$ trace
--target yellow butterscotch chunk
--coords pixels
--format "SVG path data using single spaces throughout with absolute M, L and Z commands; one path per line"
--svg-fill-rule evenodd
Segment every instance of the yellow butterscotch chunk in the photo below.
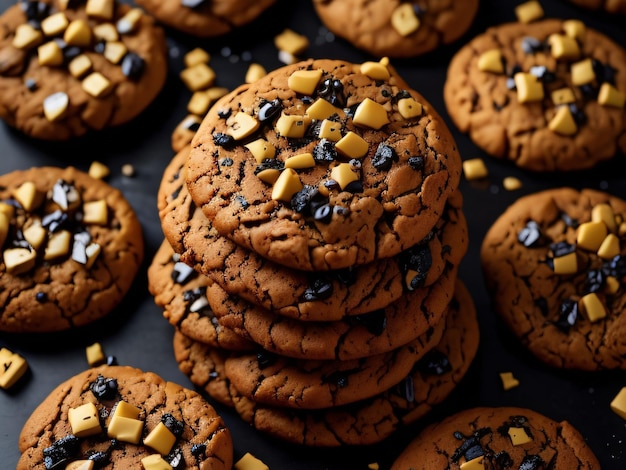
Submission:
M 257 63 L 251 63 L 248 68 L 245 75 L 244 79 L 245 83 L 253 83 L 265 76 L 267 73 L 266 69 L 261 64 Z
M 464 160 L 462 165 L 463 169 L 463 173 L 465 177 L 468 181 L 480 179 L 484 178 L 488 176 L 488 171 L 483 159 L 479 158 L 471 158 L 473 159 Z
M 477 65 L 479 70 L 487 72 L 500 73 L 504 73 L 504 65 L 501 52 L 499 49 L 492 49 L 484 52 L 479 56 Z
M 108 222 L 108 207 L 105 199 L 101 199 L 101 200 L 85 202 L 83 205 L 83 223 L 89 224 L 106 225 Z
M 119 41 L 119 34 L 115 26 L 112 23 L 106 22 L 94 26 L 92 29 L 93 34 L 95 39 L 110 42 Z
M 562 275 L 575 274 L 578 270 L 577 257 L 575 252 L 571 252 L 565 255 L 556 257 L 553 260 L 553 269 L 556 274 L 564 274 Z
M 27 248 L 10 248 L 3 251 L 3 259 L 6 271 L 9 274 L 18 275 L 26 272 L 30 270 L 34 267 L 36 259 L 36 252 Z
M 141 459 L 141 463 L 144 470 L 172 470 L 172 466 L 165 460 L 163 458 L 160 454 L 154 454 L 148 456 Z
M 593 323 L 606 317 L 606 310 L 604 305 L 602 301 L 599 296 L 595 293 L 589 293 L 582 297 L 582 301 L 583 307 L 589 321 Z
M 270 185 L 274 185 L 281 173 L 281 170 L 270 168 L 260 170 L 256 175 L 260 180 Z
M 208 111 L 211 105 L 217 100 L 228 93 L 228 89 L 224 87 L 211 87 L 207 89 L 194 92 L 190 100 L 187 105 L 187 111 L 198 116 L 204 116 Z
M 8 235 L 10 224 L 10 220 L 5 213 L 0 212 L 0 247 L 3 245 Z
M 86 47 L 90 45 L 92 40 L 92 34 L 91 29 L 86 21 L 82 19 L 77 19 L 70 22 L 64 32 L 63 39 L 68 45 L 83 47 Z
M 398 110 L 401 116 L 405 119 L 412 119 L 421 115 L 423 111 L 423 105 L 414 99 L 415 98 L 410 97 L 408 98 L 403 98 L 398 101 Z
M 484 456 L 480 456 L 471 460 L 464 462 L 460 465 L 460 469 L 463 470 L 482 470 L 485 468 L 484 465 Z
M 47 236 L 47 230 L 39 223 L 34 223 L 22 231 L 25 240 L 37 251 L 43 245 Z
M 99 420 L 99 414 L 96 406 L 92 403 L 87 403 L 75 408 L 70 408 L 68 411 L 68 419 L 72 430 L 72 434 L 79 438 L 97 434 L 101 432 L 101 428 Z
M 38 30 L 28 23 L 24 23 L 17 26 L 14 37 L 12 41 L 12 45 L 16 48 L 21 49 L 29 49 L 35 47 L 40 44 L 43 40 L 43 34 Z
M 176 436 L 167 428 L 163 422 L 159 422 L 145 438 L 144 437 L 143 443 L 147 446 L 153 449 L 163 455 L 167 455 L 171 450 L 176 440 Z
M 613 233 L 609 233 L 602 242 L 597 252 L 598 256 L 603 259 L 611 259 L 620 254 L 620 241 L 618 237 Z
M 94 460 L 76 460 L 78 461 L 73 461 L 67 464 L 67 465 L 64 470 L 93 470 L 95 465 Z
M 514 80 L 517 91 L 518 102 L 522 103 L 542 100 L 544 97 L 544 91 L 543 84 L 533 74 L 521 72 L 519 72 L 514 75 Z
M 201 63 L 208 64 L 210 60 L 210 54 L 202 48 L 197 47 L 184 55 L 184 61 L 185 67 L 189 68 Z
M 349 163 L 340 163 L 332 168 L 331 173 L 331 179 L 338 183 L 342 190 L 346 188 L 350 183 L 359 180 L 359 175 L 354 171 Z
M 358 126 L 367 127 L 377 130 L 390 122 L 385 107 L 369 98 L 365 98 L 357 107 L 354 114 L 353 123 Z
M 512 372 L 503 372 L 499 374 L 502 384 L 504 390 L 507 391 L 518 386 L 520 384 L 519 380 L 515 378 Z
M 611 410 L 622 418 L 626 420 L 626 387 L 622 387 L 618 393 L 613 399 L 610 404 Z
M 572 64 L 570 70 L 572 83 L 577 86 L 587 84 L 593 82 L 595 79 L 595 73 L 593 69 L 593 65 L 592 60 L 589 58 Z
M 551 55 L 557 59 L 577 59 L 580 55 L 580 49 L 577 40 L 573 37 L 566 35 L 553 33 L 548 38 L 548 43 L 550 46 Z
M 115 2 L 115 0 L 87 0 L 86 7 L 86 12 L 89 16 L 102 19 L 111 20 L 113 17 Z
M 235 140 L 240 140 L 249 136 L 258 130 L 260 126 L 260 122 L 254 117 L 244 112 L 240 111 L 235 114 L 225 134 L 231 135 Z
M 361 158 L 367 154 L 369 147 L 369 143 L 353 131 L 349 131 L 346 135 L 341 138 L 335 145 L 336 150 L 342 155 L 347 158 Z
M 626 222 L 623 222 L 619 224 L 618 229 L 618 235 L 621 237 L 626 236 Z
M 577 228 L 577 238 L 576 242 L 578 247 L 582 248 L 589 251 L 597 252 L 601 245 L 607 235 L 608 230 L 606 225 L 602 221 L 594 222 L 584 222 Z
M 311 153 L 304 153 L 295 155 L 286 159 L 284 165 L 285 168 L 302 169 L 311 168 L 315 166 L 315 159 Z
M 86 261 L 85 265 L 87 269 L 91 268 L 95 262 L 101 252 L 101 245 L 95 243 L 91 243 L 85 247 L 85 253 L 87 257 L 87 261 Z
M 255 457 L 248 452 L 242 456 L 234 465 L 234 470 L 269 470 L 269 467 L 259 459 Z
M 93 160 L 90 166 L 87 173 L 93 178 L 99 179 L 103 179 L 110 175 L 110 168 L 101 162 Z
M 413 8 L 413 4 L 409 2 L 405 2 L 400 4 L 397 8 L 395 8 L 391 15 L 390 21 L 392 26 L 397 33 L 402 36 L 405 37 L 418 30 L 420 26 L 420 21 Z
M 583 41 L 586 31 L 586 26 L 582 21 L 574 19 L 570 19 L 563 22 L 562 27 L 563 30 L 567 36 Z
M 106 59 L 110 62 L 114 64 L 118 64 L 124 57 L 128 51 L 126 46 L 123 42 L 119 41 L 106 42 L 103 54 Z
M 558 108 L 555 114 L 548 124 L 548 128 L 554 132 L 563 135 L 573 135 L 578 131 L 578 127 L 568 106 L 564 105 Z
M 70 232 L 66 230 L 61 230 L 50 235 L 48 242 L 44 250 L 44 260 L 53 260 L 66 255 L 70 252 L 70 247 L 72 236 Z
M 289 202 L 294 194 L 295 194 L 303 188 L 303 185 L 298 175 L 294 169 L 290 168 L 285 168 L 280 174 L 273 186 L 271 196 L 273 200 L 284 201 Z
M 368 464 L 368 469 L 371 470 L 379 470 L 380 467 L 378 463 L 375 462 L 373 463 Z
M 515 7 L 515 14 L 519 22 L 524 23 L 530 23 L 534 21 L 543 17 L 544 13 L 543 9 L 539 1 L 534 0 L 530 0 Z
M 318 98 L 314 103 L 307 108 L 306 113 L 311 119 L 320 120 L 326 119 L 333 115 L 337 114 L 342 118 L 344 114 L 342 110 L 334 106 L 329 102 L 322 98 Z
M 206 63 L 199 63 L 195 65 L 184 69 L 180 73 L 180 77 L 187 88 L 192 92 L 208 88 L 213 85 L 216 75 L 215 71 Z
M 375 80 L 379 80 L 386 81 L 390 79 L 390 73 L 386 63 L 382 61 L 377 62 L 373 61 L 367 61 L 362 63 L 360 69 L 361 73 Z
M 612 208 L 609 204 L 605 203 L 595 205 L 592 209 L 591 214 L 591 222 L 602 222 L 606 225 L 608 230 L 613 233 L 617 233 L 617 225 L 616 218 L 614 212 Z
M 93 65 L 91 59 L 86 54 L 82 54 L 72 59 L 68 65 L 68 69 L 72 76 L 79 78 L 91 71 Z
M 565 88 L 560 88 L 551 92 L 551 98 L 554 104 L 558 106 L 559 105 L 567 104 L 575 102 L 576 100 L 573 90 L 571 88 L 563 87 Z
M 532 441 L 532 437 L 527 434 L 524 428 L 518 427 L 511 427 L 507 430 L 512 443 L 514 446 L 521 445 L 525 444 Z
M 91 367 L 104 363 L 106 359 L 104 352 L 100 343 L 96 342 L 86 347 L 86 357 L 88 365 Z
M 605 82 L 601 86 L 598 95 L 598 103 L 605 106 L 610 106 L 618 108 L 624 108 L 626 101 L 626 95 L 622 92 L 609 83 Z
M 136 444 L 140 441 L 144 423 L 138 419 L 141 412 L 140 409 L 124 401 L 119 401 L 116 405 L 107 428 L 107 433 L 108 437 L 114 438 L 124 442 L 128 442 Z
M 43 102 L 43 109 L 45 117 L 51 122 L 54 122 L 62 118 L 69 106 L 69 95 L 64 92 L 56 92 L 46 97 Z
M 315 92 L 323 73 L 323 69 L 317 69 L 313 70 L 295 70 L 288 78 L 288 86 L 293 91 L 305 95 L 311 95 Z
M 278 134 L 283 137 L 294 138 L 302 138 L 304 135 L 310 123 L 310 117 L 301 115 L 289 115 L 282 113 L 275 125 L 275 129 Z
M 81 83 L 83 90 L 92 96 L 97 98 L 104 96 L 113 89 L 111 83 L 104 75 L 99 72 L 93 72 L 83 79 Z
M 612 276 L 607 276 L 605 280 L 605 292 L 609 294 L 613 294 L 617 293 L 621 286 L 620 285 L 620 281 L 616 278 Z
M 285 28 L 281 33 L 274 37 L 274 45 L 279 51 L 283 51 L 295 56 L 296 56 L 304 52 L 309 47 L 309 42 L 307 37 L 298 33 L 291 29 Z
M 127 34 L 135 30 L 140 22 L 143 15 L 143 11 L 139 8 L 134 7 L 136 8 L 132 8 L 125 13 L 123 17 L 119 18 L 116 24 L 116 28 L 120 34 Z
M 7 389 L 11 387 L 24 375 L 28 368 L 28 364 L 24 358 L 18 354 L 13 352 L 4 347 L 0 349 L 0 388 Z
M 516 177 L 510 176 L 508 176 L 503 179 L 502 183 L 505 190 L 511 191 L 519 189 L 522 187 L 522 183 L 520 179 Z
M 64 59 L 62 50 L 56 41 L 49 41 L 39 46 L 37 50 L 38 54 L 38 61 L 40 65 L 57 66 L 61 65 Z
M 13 196 L 25 211 L 29 212 L 40 206 L 44 199 L 45 195 L 43 192 L 38 190 L 34 182 L 31 181 L 27 181 L 23 183 L 12 192 Z
M 341 123 L 333 121 L 328 119 L 324 119 L 320 125 L 318 137 L 321 139 L 326 139 L 335 142 L 342 138 L 341 129 Z
M 42 30 L 45 35 L 50 37 L 58 35 L 64 31 L 70 23 L 64 12 L 58 12 L 46 17 L 46 18 L 41 21 L 40 25 Z
M 264 139 L 261 138 L 244 145 L 251 152 L 255 159 L 259 165 L 264 160 L 274 158 L 276 149 L 271 143 Z
M 0 201 L 0 213 L 6 215 L 7 219 L 10 220 L 12 219 L 15 213 L 15 207 L 11 204 L 4 202 Z

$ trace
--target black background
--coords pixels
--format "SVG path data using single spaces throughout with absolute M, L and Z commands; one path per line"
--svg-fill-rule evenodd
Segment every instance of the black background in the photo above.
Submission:
M 251 61 L 261 63 L 268 71 L 281 65 L 272 39 L 286 27 L 309 37 L 310 45 L 304 57 L 347 59 L 359 63 L 374 58 L 337 38 L 328 37 L 308 0 L 277 0 L 277 4 L 251 25 L 225 37 L 201 40 L 168 30 L 170 66 L 167 84 L 157 100 L 139 118 L 122 127 L 70 142 L 57 143 L 33 141 L 0 123 L 0 173 L 42 165 L 75 166 L 86 171 L 93 160 L 99 160 L 111 168 L 110 184 L 122 190 L 137 212 L 143 226 L 147 257 L 131 292 L 108 318 L 79 331 L 39 336 L 0 334 L 0 345 L 26 357 L 30 367 L 28 375 L 9 391 L 0 390 L 0 469 L 14 469 L 19 456 L 17 440 L 20 429 L 32 410 L 56 385 L 86 368 L 85 347 L 98 340 L 107 354 L 115 356 L 118 362 L 158 373 L 161 377 L 192 388 L 188 379 L 179 370 L 172 354 L 172 329 L 147 291 L 146 268 L 163 238 L 156 210 L 156 193 L 164 168 L 174 155 L 170 145 L 171 132 L 187 113 L 185 107 L 191 95 L 179 78 L 184 53 L 199 46 L 211 53 L 211 65 L 217 73 L 216 85 L 231 89 L 240 84 Z M 567 420 L 580 430 L 599 458 L 603 469 L 626 469 L 626 422 L 610 410 L 609 403 L 626 383 L 624 370 L 607 373 L 576 373 L 547 368 L 518 347 L 517 342 L 495 319 L 482 281 L 478 255 L 480 244 L 488 227 L 509 204 L 524 194 L 563 185 L 601 189 L 626 199 L 626 180 L 623 155 L 590 171 L 562 174 L 540 174 L 527 172 L 488 157 L 455 129 L 444 108 L 442 93 L 448 61 L 464 42 L 492 25 L 515 20 L 514 9 L 519 1 L 483 0 L 473 26 L 460 41 L 418 58 L 391 61 L 408 83 L 426 97 L 444 117 L 453 131 L 463 158 L 484 157 L 490 177 L 478 182 L 461 181 L 470 233 L 470 249 L 461 266 L 460 275 L 472 293 L 480 319 L 481 346 L 469 374 L 448 400 L 421 421 L 379 444 L 362 448 L 310 449 L 286 444 L 255 432 L 230 409 L 214 404 L 232 431 L 236 461 L 249 451 L 273 469 L 364 469 L 375 461 L 385 470 L 403 448 L 426 423 L 459 410 L 476 405 L 529 407 L 556 420 Z M 622 45 L 626 45 L 626 16 L 582 9 L 564 0 L 542 0 L 547 17 L 582 18 L 588 26 L 602 31 Z M 509 370 L 521 381 L 520 387 L 504 392 L 497 374 Z M 521 190 L 509 192 L 502 189 L 502 178 L 514 174 L 524 182 Z M 132 163 L 137 175 L 129 178 L 121 174 L 122 164 Z M 0 0 L 2 12 L 14 2 Z

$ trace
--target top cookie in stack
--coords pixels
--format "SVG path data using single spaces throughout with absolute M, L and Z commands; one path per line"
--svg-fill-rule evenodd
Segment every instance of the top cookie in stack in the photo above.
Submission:
M 195 135 L 186 168 L 187 187 L 192 198 L 219 234 L 273 262 L 304 271 L 334 270 L 363 264 L 393 256 L 423 240 L 442 216 L 448 197 L 458 188 L 461 161 L 453 139 L 444 122 L 425 99 L 398 77 L 386 61 L 358 64 L 329 60 L 309 60 L 278 69 L 253 84 L 245 85 L 231 92 L 209 112 Z

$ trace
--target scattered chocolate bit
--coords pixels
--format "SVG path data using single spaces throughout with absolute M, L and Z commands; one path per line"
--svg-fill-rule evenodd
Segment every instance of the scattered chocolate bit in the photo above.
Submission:
M 161 417 L 161 421 L 173 435 L 177 438 L 181 436 L 184 429 L 184 424 L 182 421 L 178 420 L 170 413 L 166 413 Z
M 538 246 L 542 236 L 539 225 L 536 221 L 530 220 L 522 230 L 518 234 L 518 241 L 528 248 Z
M 397 384 L 396 388 L 396 392 L 409 403 L 413 403 L 415 399 L 414 388 L 414 381 L 412 375 L 408 375 L 408 376 L 404 378 L 401 382 Z
M 552 243 L 549 247 L 552 252 L 554 257 L 559 257 L 564 256 L 571 253 L 575 251 L 576 247 L 574 244 L 571 244 L 564 241 L 560 241 L 562 242 Z
M 331 281 L 324 277 L 319 277 L 312 280 L 311 285 L 307 288 L 303 294 L 303 301 L 311 301 L 328 299 L 332 295 L 333 289 L 333 285 Z
M 317 91 L 319 96 L 325 99 L 335 106 L 340 107 L 345 107 L 346 100 L 343 94 L 343 85 L 340 80 L 337 79 L 327 78 L 320 84 Z
M 390 146 L 384 143 L 380 143 L 372 159 L 372 163 L 375 168 L 380 171 L 385 171 L 390 169 L 394 161 L 396 161 L 398 157 L 394 149 Z
M 387 326 L 387 317 L 385 313 L 384 309 L 380 309 L 373 312 L 361 315 L 356 315 L 354 318 L 355 322 L 362 325 L 366 327 L 367 331 L 374 335 L 379 336 L 384 332 Z
M 439 350 L 433 349 L 428 352 L 418 361 L 417 366 L 419 370 L 426 374 L 441 375 L 452 370 L 452 368 L 448 356 Z
M 335 147 L 334 143 L 323 137 L 315 146 L 313 149 L 312 154 L 316 162 L 332 162 L 338 159 L 338 153 Z
M 179 284 L 184 284 L 188 282 L 195 274 L 195 270 L 190 266 L 183 262 L 179 262 L 181 261 L 175 263 L 171 276 L 174 281 Z
M 117 397 L 118 387 L 117 380 L 113 378 L 106 378 L 100 374 L 95 381 L 91 383 L 89 388 L 92 392 L 99 400 L 106 399 L 113 399 Z
M 280 113 L 283 107 L 281 101 L 278 99 L 270 101 L 265 101 L 261 106 L 258 112 L 257 119 L 262 123 L 270 121 L 277 117 Z
M 206 450 L 206 444 L 202 443 L 203 444 L 193 444 L 191 448 L 191 452 L 193 456 L 200 459 L 204 459 L 205 454 Z
M 527 455 L 523 458 L 518 470 L 538 470 L 544 467 L 544 461 L 540 456 L 536 455 Z
M 567 333 L 571 327 L 573 327 L 578 317 L 578 302 L 571 299 L 565 299 L 562 303 L 560 308 L 558 320 L 554 323 L 558 328 L 564 332 Z
M 59 468 L 78 453 L 79 449 L 79 439 L 73 435 L 68 435 L 56 441 L 50 446 L 44 449 L 43 448 L 44 464 L 47 470 L 50 470 Z
M 124 57 L 121 62 L 121 66 L 122 72 L 125 76 L 132 80 L 136 80 L 140 78 L 142 74 L 145 67 L 145 61 L 137 54 L 133 52 L 128 52 Z
M 47 301 L 47 294 L 44 292 L 39 292 L 36 294 L 36 298 L 37 302 L 42 303 Z
M 226 148 L 233 145 L 234 143 L 234 138 L 231 136 L 227 134 L 223 133 L 215 133 L 213 136 L 213 140 L 216 145 Z
M 268 351 L 261 351 L 257 353 L 257 358 L 258 364 L 260 369 L 263 369 L 272 365 L 276 362 L 277 358 L 275 354 L 273 354 Z
M 169 453 L 165 458 L 165 459 L 170 465 L 173 469 L 181 469 L 185 468 L 185 463 L 183 454 L 181 449 L 177 448 Z

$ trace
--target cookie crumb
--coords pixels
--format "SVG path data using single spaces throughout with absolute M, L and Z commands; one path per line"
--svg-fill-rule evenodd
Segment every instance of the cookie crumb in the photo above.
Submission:
M 4 347 L 0 349 L 0 388 L 5 389 L 9 389 L 25 374 L 28 368 L 28 363 L 23 357 Z
M 611 402 L 610 405 L 611 410 L 617 414 L 621 417 L 626 420 L 626 387 L 622 387 L 618 394 L 614 398 Z
M 488 176 L 488 171 L 484 162 L 481 158 L 472 158 L 474 159 L 465 160 L 463 163 L 463 171 L 465 178 L 469 181 L 484 178 Z
M 241 459 L 234 464 L 234 470 L 269 470 L 268 466 L 260 460 L 249 453 L 246 453 Z
M 102 347 L 100 343 L 96 342 L 86 348 L 86 353 L 87 361 L 90 367 L 92 367 L 103 364 L 106 359 Z
M 503 178 L 503 183 L 502 183 L 504 188 L 508 191 L 518 190 L 522 187 L 522 183 L 521 180 L 516 177 L 511 176 Z
M 131 164 L 124 164 L 121 169 L 121 171 L 124 176 L 131 177 L 135 175 L 135 169 L 133 165 Z
M 506 392 L 507 391 L 518 386 L 520 384 L 519 380 L 515 378 L 512 372 L 503 372 L 499 374 L 502 384 L 503 388 Z

